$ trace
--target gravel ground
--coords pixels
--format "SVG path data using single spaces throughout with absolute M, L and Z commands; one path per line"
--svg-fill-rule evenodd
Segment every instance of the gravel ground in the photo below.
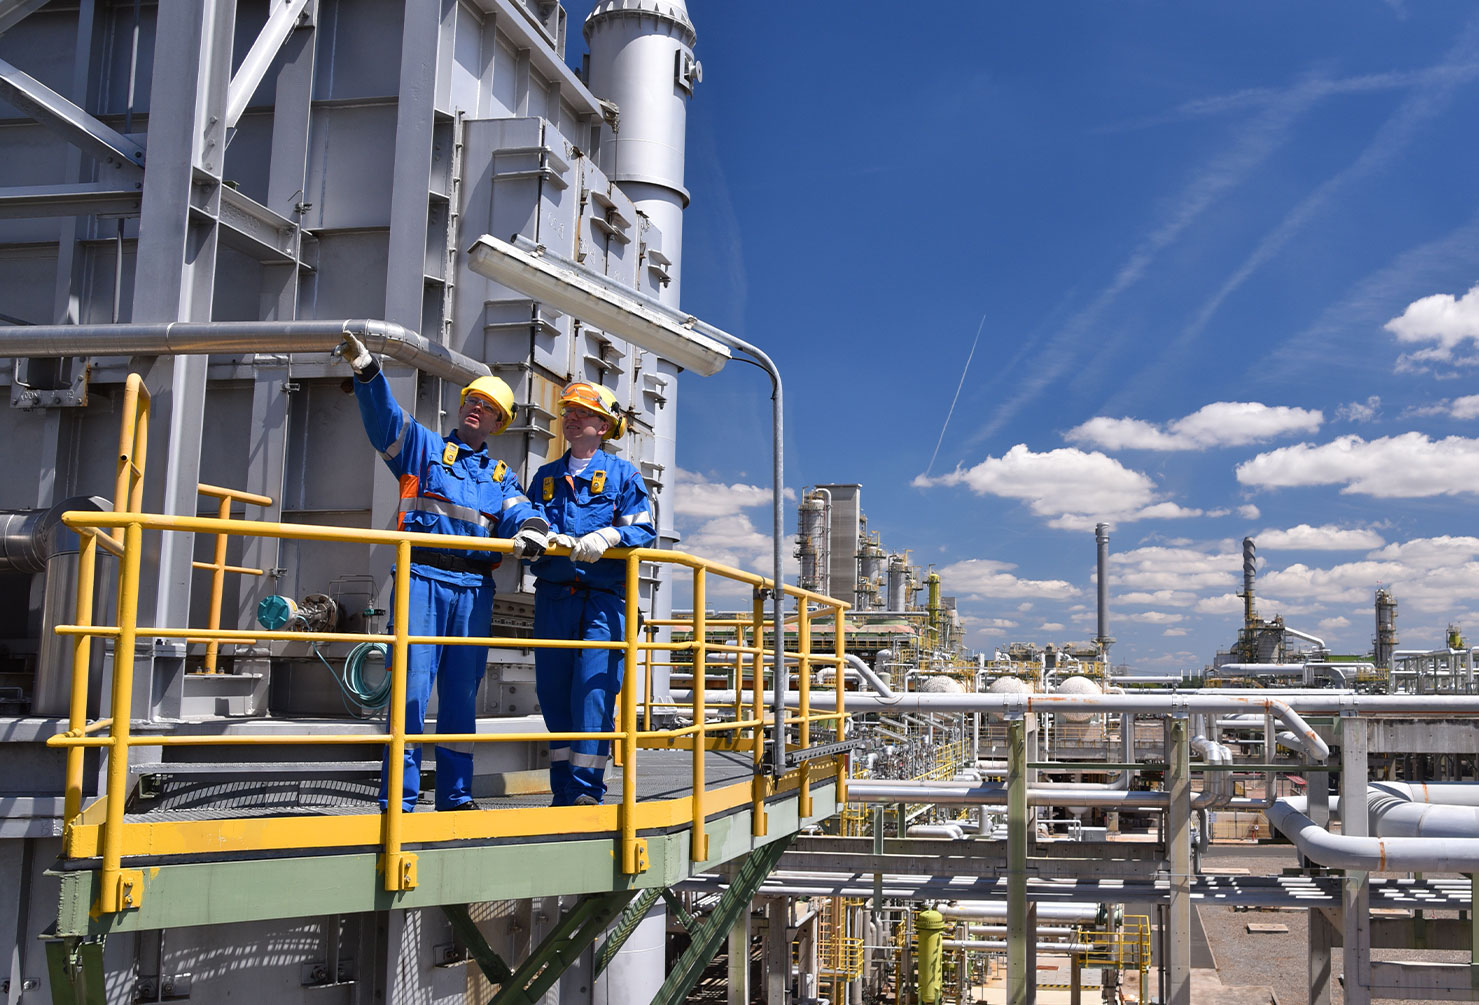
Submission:
M 1306 911 L 1236 910 L 1230 907 L 1197 907 L 1224 987 L 1268 987 L 1278 1005 L 1308 1005 L 1308 951 Z M 1215 844 L 1201 862 L 1206 869 L 1245 868 L 1254 873 L 1274 874 L 1295 864 L 1290 846 Z M 1449 951 L 1373 950 L 1373 959 L 1468 963 L 1467 954 Z M 1247 924 L 1287 924 L 1288 934 L 1248 934 Z M 1337 980 L 1330 995 L 1333 1005 L 1342 1005 L 1345 997 Z M 1342 970 L 1341 949 L 1332 950 L 1332 963 L 1337 976 Z M 1418 1000 L 1404 1001 L 1400 1005 L 1418 1005 Z

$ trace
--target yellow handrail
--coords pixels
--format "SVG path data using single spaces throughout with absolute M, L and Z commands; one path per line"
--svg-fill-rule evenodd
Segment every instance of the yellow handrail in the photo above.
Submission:
M 763 595 L 776 587 L 767 578 L 687 554 L 649 549 L 613 549 L 608 556 L 625 560 L 627 617 L 622 640 L 603 643 L 518 637 L 413 636 L 409 632 L 410 548 L 448 546 L 443 535 L 232 519 L 229 506 L 234 499 L 269 506 L 269 498 L 203 484 L 199 491 L 223 500 L 218 517 L 154 515 L 141 512 L 143 467 L 147 436 L 148 392 L 136 375 L 129 380 L 117 486 L 122 508 L 110 513 L 68 512 L 62 521 L 80 536 L 77 623 L 55 629 L 73 640 L 73 676 L 69 726 L 47 743 L 66 750 L 65 822 L 69 855 L 95 846 L 102 861 L 100 911 L 112 913 L 138 906 L 144 894 L 142 872 L 124 868 L 124 859 L 141 853 L 138 835 L 150 835 L 149 824 L 125 822 L 131 747 L 306 745 L 339 744 L 389 747 L 387 808 L 379 818 L 383 886 L 392 892 L 416 887 L 416 853 L 406 851 L 407 823 L 400 799 L 406 744 L 530 742 L 586 738 L 613 740 L 623 781 L 620 807 L 614 813 L 621 871 L 630 875 L 647 869 L 646 847 L 638 832 L 637 808 L 638 750 L 644 747 L 692 746 L 692 788 L 686 809 L 670 819 L 690 825 L 690 856 L 695 863 L 708 860 L 707 812 L 735 805 L 709 799 L 704 754 L 713 749 L 749 750 L 758 768 L 768 731 L 798 727 L 794 749 L 811 746 L 814 722 L 842 737 L 841 672 L 835 677 L 836 711 L 812 710 L 812 672 L 816 666 L 842 666 L 845 603 L 804 590 L 780 587 L 797 605 L 795 651 L 787 651 L 786 623 L 778 627 L 764 618 Z M 201 639 L 216 653 L 220 645 L 247 641 L 390 642 L 391 695 L 385 732 L 252 735 L 131 734 L 135 649 L 139 637 Z M 411 644 L 464 645 L 527 649 L 621 648 L 626 659 L 616 728 L 596 733 L 406 734 L 406 665 Z M 244 630 L 220 627 L 219 582 L 225 571 L 225 546 L 230 537 L 388 545 L 396 548 L 394 634 Z M 216 562 L 196 564 L 214 572 L 210 627 L 140 625 L 138 615 L 145 534 L 208 534 L 216 537 Z M 693 618 L 639 622 L 639 570 L 645 562 L 690 569 L 693 587 Z M 681 706 L 652 692 L 651 671 L 658 653 L 684 653 L 694 674 L 688 726 L 652 729 L 652 709 Z M 766 834 L 765 799 L 782 784 L 799 786 L 802 817 L 809 815 L 815 764 L 806 762 L 779 781 L 758 769 L 747 783 L 755 836 Z M 111 703 L 92 724 L 86 718 L 91 639 L 113 639 Z M 97 548 L 119 554 L 116 618 L 112 624 L 94 623 Z M 304 833 L 298 817 L 271 818 L 248 836 L 233 830 L 234 850 L 290 847 Z M 754 598 L 749 617 L 707 618 L 706 609 L 711 576 L 750 587 Z M 766 660 L 800 678 L 800 707 L 776 718 L 764 706 Z M 106 788 L 99 802 L 83 813 L 83 756 L 88 748 L 106 748 Z M 810 653 L 812 606 L 826 610 L 837 628 L 833 653 Z M 734 697 L 714 706 L 707 702 L 705 676 L 713 668 L 732 674 Z M 499 539 L 457 537 L 457 549 L 507 554 L 513 542 Z M 659 627 L 682 627 L 692 632 L 692 641 L 657 641 Z M 314 847 L 335 847 L 338 835 L 313 835 Z M 561 809 L 494 811 L 508 814 L 569 813 Z M 708 661 L 717 652 L 729 659 L 714 668 Z M 352 830 L 362 845 L 366 818 Z M 839 788 L 846 769 L 837 766 Z M 412 835 L 427 833 L 420 822 Z

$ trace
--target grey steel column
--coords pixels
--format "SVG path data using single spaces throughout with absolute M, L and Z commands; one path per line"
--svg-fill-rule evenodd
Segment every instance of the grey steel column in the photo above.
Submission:
M 141 206 L 133 301 L 133 321 L 211 321 L 216 261 L 221 172 L 225 150 L 224 105 L 231 70 L 235 0 L 180 0 L 156 24 L 149 113 L 148 154 Z M 171 514 L 196 515 L 208 356 L 190 355 L 137 360 L 152 396 L 150 474 L 145 487 L 145 509 Z M 157 578 L 155 589 L 142 592 L 139 603 L 140 623 L 182 626 L 188 622 L 193 558 L 190 536 L 167 533 L 147 538 L 146 565 Z M 179 652 L 159 668 L 145 662 L 156 714 L 177 715 L 184 680 Z
M 1342 881 L 1344 999 L 1347 1005 L 1367 1005 L 1370 1001 L 1370 955 L 1369 872 L 1348 869 Z M 1369 837 L 1367 802 L 1367 723 L 1357 716 L 1354 709 L 1342 710 L 1339 722 L 1341 753 L 1340 814 L 1343 835 Z
M 791 961 L 791 943 L 788 930 L 789 914 L 787 897 L 777 897 L 766 900 L 766 920 L 767 928 L 764 943 L 764 999 L 767 1005 L 788 1005 Z
M 1335 930 L 1324 909 L 1314 908 L 1308 911 L 1307 919 L 1309 952 L 1309 1005 L 1332 1005 L 1331 990 L 1333 974 L 1332 965 L 1332 949 L 1335 939 Z
M 727 934 L 727 1000 L 730 1005 L 750 1005 L 750 966 L 749 953 L 751 930 L 750 920 L 753 904 L 744 907 Z
M 1029 827 L 1027 794 L 1028 786 L 1028 769 L 1025 713 L 1007 720 L 1008 763 L 1007 796 L 1008 818 L 1007 860 L 1008 870 L 1008 949 L 1007 1000 L 1011 1005 L 1032 1005 L 1036 1000 L 1036 977 L 1029 951 L 1036 939 L 1036 925 L 1030 923 L 1027 896 L 1027 866 Z
M 394 149 L 385 153 L 393 159 L 389 241 L 385 285 L 385 318 L 417 332 L 422 330 L 429 203 L 428 181 L 431 170 L 436 77 L 442 4 L 439 0 L 406 0 L 404 13 Z M 443 341 L 441 330 L 422 333 L 437 342 Z
M 1335 940 L 1335 930 L 1330 920 L 1319 908 L 1308 911 L 1307 921 L 1309 954 L 1309 1005 L 1331 1005 L 1332 951 Z M 1308 772 L 1308 815 L 1318 826 L 1327 827 L 1330 819 L 1329 798 L 1329 772 Z
M 1170 804 L 1168 808 L 1167 851 L 1170 868 L 1168 955 L 1169 1002 L 1173 1005 L 1190 1005 L 1191 857 L 1191 836 L 1190 739 L 1187 719 L 1182 716 L 1169 721 L 1170 740 L 1169 775 Z
M 267 201 L 267 207 L 284 218 L 301 224 L 303 215 L 298 208 L 312 201 L 306 196 L 308 147 L 311 113 L 311 98 L 316 50 L 316 28 L 311 22 L 304 22 L 293 31 L 282 46 L 275 91 Z M 301 279 L 302 230 L 294 236 L 295 261 L 284 264 L 263 264 L 263 299 L 261 316 L 265 319 L 296 320 L 299 316 L 299 287 Z M 309 15 L 314 13 L 315 4 L 310 4 Z

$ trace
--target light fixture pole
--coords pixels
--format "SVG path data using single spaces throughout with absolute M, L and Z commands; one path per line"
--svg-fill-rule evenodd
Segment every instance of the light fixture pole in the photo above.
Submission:
M 773 703 L 772 773 L 778 777 L 785 771 L 785 702 L 787 686 L 784 657 L 783 584 L 782 544 L 784 524 L 783 397 L 781 376 L 773 361 L 762 350 L 717 327 L 618 283 L 519 235 L 510 243 L 485 234 L 468 249 L 471 270 L 706 377 L 717 373 L 732 357 L 731 349 L 752 357 L 771 379 L 773 424 L 773 587 L 771 595 L 774 631 L 772 670 L 774 686 Z

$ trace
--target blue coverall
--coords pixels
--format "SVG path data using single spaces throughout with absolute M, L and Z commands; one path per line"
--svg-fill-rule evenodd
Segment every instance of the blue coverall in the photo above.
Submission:
M 538 506 L 553 532 L 575 538 L 611 526 L 621 535 L 618 547 L 646 547 L 656 538 L 647 487 L 631 462 L 598 450 L 578 477 L 569 475 L 569 453 L 539 469 L 530 485 Z M 546 555 L 531 564 L 536 577 L 534 638 L 611 642 L 624 640 L 625 560 L 603 558 L 593 563 L 575 563 L 567 556 Z M 611 732 L 615 702 L 622 683 L 623 655 L 620 649 L 540 649 L 536 649 L 536 689 L 547 728 L 552 732 Z M 610 740 L 558 741 L 550 743 L 550 774 L 554 805 L 571 805 L 584 794 L 600 802 L 606 790 L 604 778 Z
M 529 519 L 541 530 L 544 522 L 521 489 L 516 475 L 505 463 L 489 457 L 486 449 L 471 450 L 454 431 L 445 437 L 419 423 L 396 402 L 383 375 L 377 370 L 371 379 L 355 381 L 356 396 L 367 436 L 401 486 L 397 528 L 410 532 L 509 538 Z M 461 549 L 414 550 L 410 570 L 409 633 L 426 636 L 487 636 L 491 630 L 491 613 L 495 589 L 491 576 L 500 555 Z M 438 733 L 475 733 L 475 697 L 486 668 L 486 646 L 411 645 L 408 653 L 406 733 L 423 733 L 426 708 L 434 681 L 439 700 Z M 471 801 L 472 744 L 436 745 L 436 809 L 454 809 Z M 402 797 L 404 810 L 413 810 L 420 789 L 421 744 L 406 745 Z M 387 800 L 389 750 L 384 755 L 380 799 L 382 809 Z

